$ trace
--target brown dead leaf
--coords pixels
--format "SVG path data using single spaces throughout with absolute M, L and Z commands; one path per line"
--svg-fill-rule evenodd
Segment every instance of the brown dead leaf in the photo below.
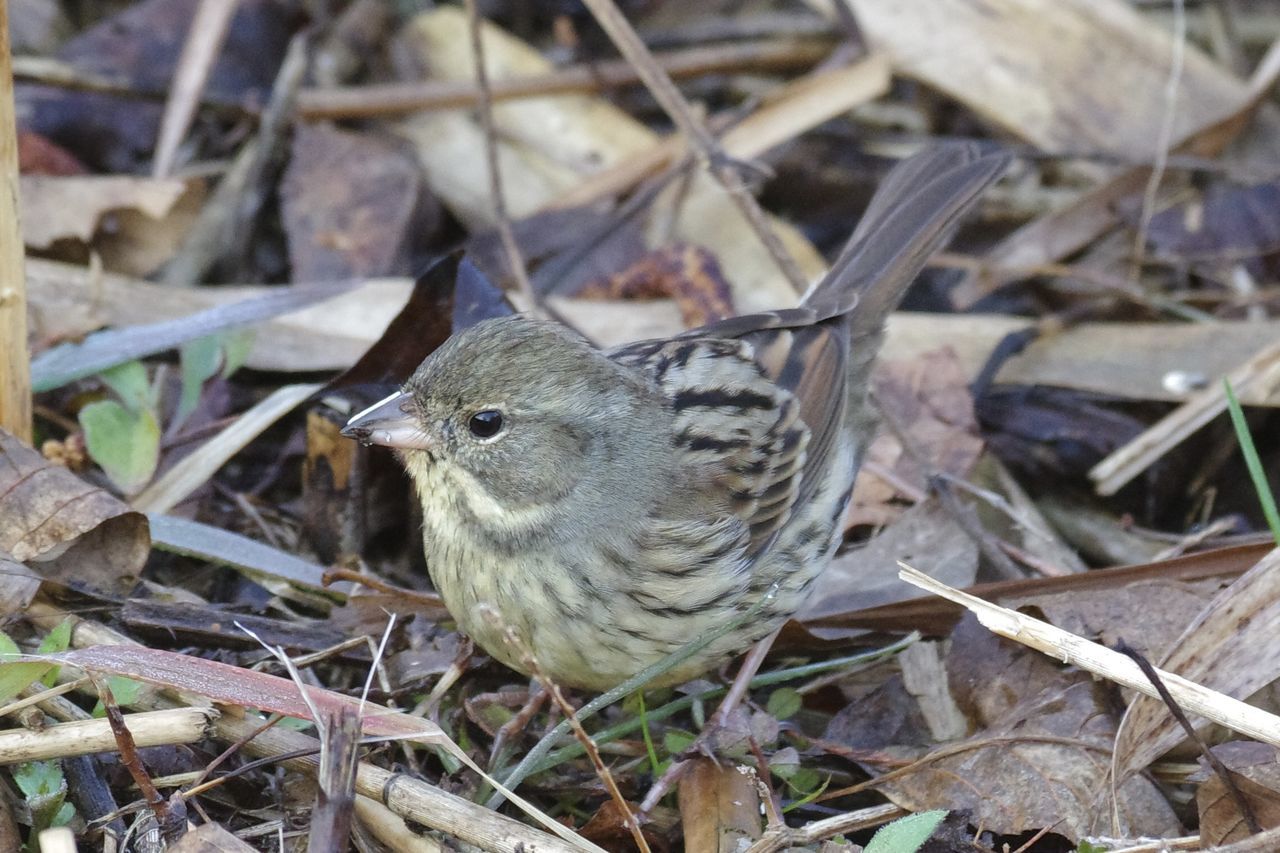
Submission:
M 39 134 L 28 131 L 18 131 L 18 149 L 19 171 L 25 175 L 80 175 L 88 173 L 88 169 L 68 151 Z
M 1165 114 L 1173 115 L 1175 139 L 1227 115 L 1246 98 L 1246 87 L 1193 45 L 1186 45 L 1183 70 L 1175 102 L 1169 105 L 1161 95 L 1167 86 L 1174 43 L 1169 33 L 1120 0 L 909 0 L 889 4 L 874 0 L 843 0 L 852 8 L 869 43 L 887 54 L 896 72 L 928 83 L 1019 138 L 1050 152 L 1097 150 L 1144 161 L 1151 156 Z
M 947 473 L 961 478 L 970 473 L 984 446 L 978 433 L 968 378 L 953 351 L 945 347 L 906 361 L 882 362 L 873 375 L 875 400 L 887 418 L 904 427 L 914 447 L 923 452 L 931 473 Z M 875 474 L 874 468 L 892 472 L 894 479 L 914 486 L 918 495 L 927 491 L 926 475 L 918 462 L 906 453 L 899 438 L 883 425 L 870 447 L 854 490 L 845 524 L 883 526 L 902 513 L 902 499 L 916 496 L 902 494 L 896 485 Z
M 168 844 L 167 849 L 171 853 L 252 853 L 254 848 L 243 841 L 219 824 L 210 822 L 193 828 L 175 841 Z
M 157 219 L 142 211 L 134 209 L 124 209 L 116 211 L 110 215 L 94 239 L 93 247 L 101 258 L 105 269 L 131 276 L 147 276 L 156 272 L 176 254 L 202 211 L 207 194 L 207 186 L 202 180 L 188 181 L 186 190 L 162 218 Z
M 1206 687 L 1242 699 L 1280 677 L 1280 549 L 1274 549 L 1220 593 L 1191 621 L 1167 653 L 1157 659 L 1160 667 Z M 1184 733 L 1161 702 L 1139 695 L 1129 707 L 1116 735 L 1114 767 L 1117 780 L 1122 780 L 1139 771 L 1182 739 Z
M 0 430 L 0 550 L 35 569 L 43 579 L 99 595 L 122 598 L 133 587 L 150 550 L 147 518 L 102 489 L 88 484 L 64 468 L 49 463 L 41 455 L 6 432 Z
M 974 583 L 978 565 L 977 545 L 941 507 L 935 499 L 928 499 L 909 508 L 893 523 L 863 547 L 849 551 L 835 558 L 816 580 L 815 589 L 797 619 L 815 620 L 924 595 L 899 579 L 897 561 L 901 560 L 950 585 L 964 587 Z M 838 629 L 810 627 L 822 637 Z
M 1280 826 L 1280 772 L 1275 747 L 1262 743 L 1237 741 L 1214 746 L 1212 752 L 1225 766 L 1255 819 L 1263 830 Z M 1207 762 L 1201 758 L 1202 769 L 1191 778 L 1197 781 L 1203 780 L 1195 795 L 1200 819 L 1199 829 L 1202 844 L 1214 847 L 1242 840 L 1252 834 L 1240 811 L 1237 801 L 1219 775 L 1206 767 Z
M 432 234 L 439 222 L 439 209 L 424 188 L 418 164 L 404 146 L 372 134 L 343 131 L 325 123 L 301 123 L 295 128 L 290 159 L 281 188 L 284 226 L 288 238 L 292 281 L 309 281 L 406 273 L 409 263 L 409 252 L 416 241 Z
M 11 555 L 0 551 L 0 617 L 23 612 L 38 592 L 41 579 L 38 575 L 26 566 L 12 559 Z
M 20 180 L 20 196 L 22 201 L 21 222 L 24 243 L 31 249 L 48 249 L 58 240 L 91 241 L 106 215 L 117 210 L 137 210 L 154 221 L 164 218 L 187 189 L 186 181 L 174 179 L 159 180 L 125 175 L 87 175 L 63 176 L 26 175 Z
M 1017 595 L 1002 597 L 1001 604 L 1014 610 L 1033 608 L 1042 614 L 1045 621 L 1070 632 L 1112 646 L 1121 640 L 1144 653 L 1157 655 L 1167 648 L 1225 584 L 1223 579 L 1178 580 L 1161 578 L 1141 581 L 1108 589 L 1075 590 L 1044 594 Z M 1159 606 L 1150 606 L 1150 602 L 1159 602 Z
M 974 822 L 998 834 L 1015 834 L 1047 827 L 1075 842 L 1085 835 L 1111 831 L 1108 812 L 1102 808 L 1107 790 L 1110 747 L 1115 727 L 1105 689 L 1084 672 L 1062 669 L 1036 652 L 993 636 L 968 615 L 953 635 L 948 667 L 955 701 L 968 713 L 978 731 L 965 741 L 948 744 L 922 760 L 919 770 L 876 786 L 896 804 L 911 811 L 938 808 L 971 810 Z M 1122 834 L 1170 837 L 1183 832 L 1169 804 L 1150 780 L 1135 776 L 1121 787 L 1116 808 Z
M 1152 247 L 1163 257 L 1178 259 L 1214 259 L 1237 260 L 1280 251 L 1280 182 L 1273 181 L 1246 187 L 1211 186 L 1202 198 L 1161 211 L 1152 216 L 1147 233 Z
M 644 300 L 666 297 L 672 298 L 680 309 L 683 323 L 691 328 L 733 315 L 732 293 L 716 258 L 707 248 L 683 243 L 675 243 L 649 252 L 627 268 L 605 279 L 587 282 L 577 294 L 580 299 L 629 299 Z

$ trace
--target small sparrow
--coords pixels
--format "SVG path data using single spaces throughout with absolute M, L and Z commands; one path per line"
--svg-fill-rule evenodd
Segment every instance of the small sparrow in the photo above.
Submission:
M 483 321 L 453 337 L 427 358 L 399 392 L 353 417 L 342 432 L 350 438 L 399 449 L 423 506 L 425 558 L 433 583 L 461 628 L 494 657 L 519 671 L 527 668 L 503 635 L 512 630 L 547 676 L 564 685 L 604 691 L 748 609 L 775 590 L 757 615 L 654 683 L 675 684 L 699 675 L 766 636 L 796 612 L 841 540 L 843 515 L 875 421 L 867 399 L 868 377 L 887 315 L 957 220 L 1004 170 L 1008 159 L 967 145 L 944 145 L 904 161 L 887 176 L 834 267 L 795 308 L 727 319 L 674 336 L 601 351 L 561 324 L 519 315 Z

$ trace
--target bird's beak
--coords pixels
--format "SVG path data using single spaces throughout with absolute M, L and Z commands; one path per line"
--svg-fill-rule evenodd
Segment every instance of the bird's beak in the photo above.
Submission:
M 417 418 L 412 413 L 412 398 L 407 392 L 399 391 L 365 409 L 352 417 L 341 431 L 342 435 L 355 439 L 365 444 L 374 444 L 403 449 L 428 449 L 432 444 Z

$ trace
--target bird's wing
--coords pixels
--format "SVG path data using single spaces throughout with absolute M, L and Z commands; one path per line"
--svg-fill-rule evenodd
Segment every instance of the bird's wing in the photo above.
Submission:
M 694 480 L 695 489 L 720 498 L 705 505 L 713 513 L 727 511 L 741 520 L 748 534 L 747 554 L 762 550 L 788 519 L 804 488 L 804 480 L 814 469 L 808 465 L 812 434 L 797 384 L 817 381 L 824 372 L 838 380 L 840 368 L 800 363 L 795 339 L 816 340 L 816 326 L 794 330 L 783 328 L 739 337 L 689 337 L 640 343 L 612 351 L 609 356 L 644 373 L 661 389 L 673 412 L 673 443 L 683 468 Z M 827 347 L 838 356 L 839 347 Z

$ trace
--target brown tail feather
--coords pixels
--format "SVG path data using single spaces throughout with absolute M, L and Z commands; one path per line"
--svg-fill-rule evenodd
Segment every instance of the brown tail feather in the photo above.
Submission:
M 1010 161 L 1006 154 L 985 154 L 973 143 L 942 144 L 902 162 L 890 172 L 875 194 L 852 237 L 824 279 L 816 285 L 804 302 L 820 319 L 848 313 L 854 338 L 878 330 L 887 314 L 894 309 L 927 260 L 949 238 L 957 221 L 973 204 L 982 191 L 1002 174 Z

